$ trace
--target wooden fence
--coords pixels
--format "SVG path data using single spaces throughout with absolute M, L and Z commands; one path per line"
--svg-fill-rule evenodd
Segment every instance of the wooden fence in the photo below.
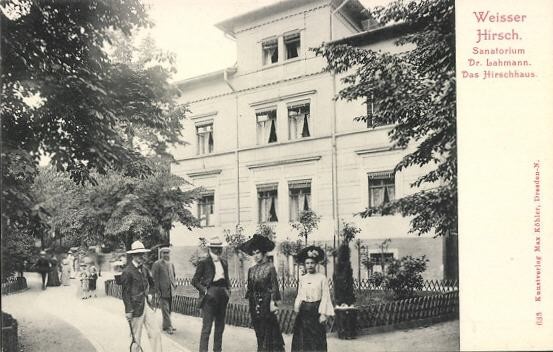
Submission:
M 454 280 L 425 280 L 420 291 L 431 292 L 438 292 L 442 293 L 449 292 L 458 291 L 459 287 L 458 281 Z M 375 285 L 367 279 L 363 279 L 360 281 L 354 278 L 354 289 L 360 291 L 370 291 L 374 290 L 383 291 L 389 290 L 380 285 Z M 298 284 L 298 280 L 292 277 L 279 277 L 278 280 L 279 284 L 279 288 L 283 289 L 288 288 L 297 288 Z M 246 287 L 247 280 L 230 279 L 232 288 L 242 289 Z M 192 286 L 190 278 L 176 278 L 177 286 Z M 330 290 L 333 290 L 333 280 L 329 279 Z
M 6 282 L 2 282 L 1 285 L 1 293 L 2 295 L 14 293 L 28 288 L 26 278 L 24 277 L 9 277 Z
M 437 318 L 444 320 L 458 318 L 459 308 L 459 296 L 458 291 L 444 293 L 438 292 L 432 295 L 366 306 L 358 307 L 357 323 L 358 329 L 365 329 L 373 327 L 392 326 L 397 324 L 431 318 Z M 248 305 L 229 303 L 226 312 L 226 324 L 243 327 L 252 327 Z M 202 315 L 198 306 L 198 298 L 178 295 L 173 297 L 172 312 L 198 317 Z M 292 333 L 296 314 L 293 310 L 281 309 L 278 315 L 278 319 L 282 332 L 286 334 Z M 105 285 L 106 294 L 114 297 L 121 298 L 121 286 L 116 284 L 113 280 L 106 280 Z M 336 332 L 334 321 L 331 317 L 327 323 L 327 331 Z

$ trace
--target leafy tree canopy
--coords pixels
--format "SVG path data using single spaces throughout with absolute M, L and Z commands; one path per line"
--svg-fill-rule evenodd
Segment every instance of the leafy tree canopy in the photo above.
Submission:
M 131 172 L 152 171 L 138 165 L 144 164 L 142 154 L 130 142 L 124 126 L 140 127 L 151 132 L 148 139 L 142 140 L 142 147 L 167 156 L 167 144 L 179 142 L 182 112 L 174 106 L 175 89 L 167 82 L 172 71 L 161 65 L 144 63 L 164 59 L 158 55 L 151 56 L 138 65 L 112 59 L 107 50 L 116 32 L 128 37 L 134 30 L 150 26 L 144 4 L 139 0 L 40 1 L 20 0 L 3 0 L 0 4 L 2 79 L 1 107 L 2 131 L 2 166 L 3 195 L 2 229 L 11 232 L 37 214 L 31 194 L 30 186 L 38 171 L 38 162 L 42 154 L 48 155 L 57 169 L 69 171 L 72 179 L 78 183 L 94 182 L 93 169 L 102 175 L 111 169 Z
M 396 0 L 387 6 L 373 9 L 372 15 L 384 25 L 395 25 L 404 29 L 405 34 L 395 41 L 397 45 L 408 45 L 414 49 L 398 53 L 380 52 L 354 47 L 338 42 L 324 44 L 314 51 L 328 60 L 327 70 L 344 75 L 343 81 L 347 87 L 339 91 L 338 98 L 349 101 L 368 100 L 374 102 L 374 113 L 369 116 L 359 116 L 358 119 L 367 120 L 374 126 L 394 124 L 389 136 L 395 147 L 402 148 L 412 145 L 416 147 L 414 151 L 406 155 L 396 167 L 395 172 L 412 166 L 417 167 L 429 166 L 431 170 L 411 184 L 412 188 L 427 184 L 426 189 L 375 208 L 368 208 L 360 214 L 365 217 L 377 214 L 388 214 L 399 212 L 405 216 L 413 216 L 410 231 L 420 235 L 434 230 L 435 235 L 444 235 L 457 230 L 457 157 L 456 134 L 456 105 L 454 0 L 428 0 L 414 1 Z

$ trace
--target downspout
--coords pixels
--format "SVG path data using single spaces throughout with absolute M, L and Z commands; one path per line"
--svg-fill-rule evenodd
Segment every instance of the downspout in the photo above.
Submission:
M 238 100 L 238 96 L 235 89 L 228 79 L 228 70 L 225 68 L 223 77 L 225 82 L 229 87 L 233 93 L 235 98 L 235 112 L 236 124 L 235 123 L 236 130 L 236 137 L 235 156 L 236 178 L 236 221 L 236 226 L 240 225 L 240 186 L 239 182 L 240 174 L 239 146 L 239 119 Z
M 340 228 L 339 217 L 338 199 L 337 166 L 337 145 L 336 140 L 337 120 L 337 113 L 336 100 L 333 98 L 332 120 L 331 129 L 332 159 L 332 196 L 333 210 L 334 232 L 333 240 L 335 249 L 338 241 L 338 245 L 340 244 L 339 235 Z M 344 0 L 330 15 L 329 27 L 330 35 L 330 41 L 333 42 L 333 35 L 334 25 L 333 21 L 334 15 L 350 0 Z M 336 75 L 333 71 L 332 76 L 332 96 L 336 97 Z M 331 0 L 330 4 L 332 4 Z

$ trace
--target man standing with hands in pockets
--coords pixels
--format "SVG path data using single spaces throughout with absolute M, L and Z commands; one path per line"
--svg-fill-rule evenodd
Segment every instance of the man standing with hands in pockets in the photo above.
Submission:
M 158 320 L 155 318 L 153 309 L 150 307 L 153 301 L 150 292 L 150 288 L 154 285 L 152 277 L 148 269 L 144 266 L 145 258 L 145 253 L 149 252 L 140 241 L 134 241 L 131 246 L 131 250 L 127 251 L 130 261 L 124 270 L 121 276 L 122 288 L 122 297 L 125 309 L 125 315 L 128 321 L 130 321 L 132 330 L 137 342 L 140 344 L 142 331 L 142 327 L 145 325 L 153 352 L 161 352 L 161 331 Z
M 223 249 L 223 242 L 217 237 L 213 237 L 208 244 L 209 256 L 198 263 L 195 274 L 192 280 L 192 284 L 199 292 L 199 302 L 203 318 L 199 349 L 200 352 L 207 352 L 209 339 L 213 323 L 215 322 L 214 342 L 213 351 L 218 352 L 222 351 L 222 338 L 225 322 L 226 309 L 230 294 L 230 281 L 228 275 L 228 265 L 226 261 L 220 257 Z
M 160 249 L 160 258 L 152 266 L 152 274 L 155 287 L 155 291 L 160 297 L 160 302 L 163 318 L 163 323 L 162 328 L 169 334 L 173 334 L 174 328 L 171 322 L 171 313 L 172 297 L 175 293 L 176 285 L 175 271 L 174 264 L 170 262 L 170 248 L 165 247 Z

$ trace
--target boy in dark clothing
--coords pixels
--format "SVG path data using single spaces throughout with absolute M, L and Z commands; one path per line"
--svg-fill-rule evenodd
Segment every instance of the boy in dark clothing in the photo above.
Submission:
M 51 262 L 46 258 L 46 254 L 45 250 L 40 252 L 40 256 L 39 258 L 35 264 L 36 270 L 41 274 L 42 278 L 42 290 L 46 290 L 46 285 L 48 274 L 51 269 Z

